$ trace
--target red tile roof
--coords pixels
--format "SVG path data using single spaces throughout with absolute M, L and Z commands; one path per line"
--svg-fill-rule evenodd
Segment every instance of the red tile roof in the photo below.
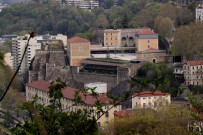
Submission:
M 115 111 L 114 116 L 118 117 L 122 117 L 129 116 L 129 114 L 133 111 L 131 110 L 122 110 L 117 112 L 116 113 Z
M 67 40 L 69 42 L 89 42 L 89 40 L 82 38 L 78 37 L 74 37 Z
M 50 82 L 43 80 L 38 80 L 40 81 L 36 81 L 31 83 L 26 84 L 26 86 L 28 86 L 39 89 L 40 90 L 47 92 L 49 91 Z M 62 89 L 62 91 L 64 98 L 73 99 L 74 99 L 75 91 L 76 89 L 77 91 L 77 89 L 69 87 L 64 87 L 66 88 Z M 88 92 L 86 97 L 81 94 L 80 94 L 82 98 L 82 99 L 85 103 L 86 104 L 90 105 L 94 105 L 96 101 L 96 99 L 89 94 L 91 93 L 89 93 Z M 105 104 L 112 104 L 113 100 L 103 95 L 100 95 L 98 98 L 98 100 L 104 103 Z
M 144 29 L 139 29 L 136 33 L 140 35 L 152 35 L 157 34 L 153 32 L 148 29 L 146 29 L 142 28 Z
M 164 93 L 158 90 L 154 91 L 156 92 L 149 91 L 145 91 L 140 93 L 135 93 L 132 95 L 137 96 L 144 97 L 155 96 L 168 95 L 172 95 L 169 93 Z
M 191 66 L 202 65 L 203 65 L 203 61 L 201 60 L 197 61 L 187 61 L 186 63 Z
M 26 86 L 28 86 L 39 89 L 40 90 L 44 90 L 42 91 L 48 92 L 49 90 L 48 86 L 49 87 L 50 86 L 50 82 L 43 80 L 37 80 L 39 81 L 30 82 L 32 83 L 27 83 Z

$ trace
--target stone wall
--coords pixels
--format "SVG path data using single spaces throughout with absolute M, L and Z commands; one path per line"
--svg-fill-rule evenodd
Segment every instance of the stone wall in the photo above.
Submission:
M 107 91 L 109 92 L 121 82 L 126 81 L 124 80 L 129 80 L 132 75 L 136 74 L 137 69 L 142 65 L 141 63 L 137 64 L 132 64 L 131 66 L 127 67 L 118 67 L 117 69 L 117 73 L 116 75 L 110 74 L 87 73 L 88 72 L 79 72 L 81 67 L 67 66 L 65 62 L 64 53 L 63 51 L 37 51 L 35 57 L 33 61 L 30 69 L 28 73 L 28 78 L 29 82 L 35 81 L 41 79 L 49 81 L 53 81 L 60 77 L 62 81 L 66 82 L 68 86 L 73 87 L 78 89 L 83 88 L 85 83 L 87 83 L 102 82 L 107 83 Z

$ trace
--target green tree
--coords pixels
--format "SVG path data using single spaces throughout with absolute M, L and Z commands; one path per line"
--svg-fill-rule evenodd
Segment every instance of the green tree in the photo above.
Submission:
M 60 81 L 60 79 L 57 79 L 56 82 L 52 82 L 50 87 L 48 88 L 50 89 L 48 94 L 50 99 L 50 104 L 47 106 L 41 105 L 43 104 L 38 104 L 37 101 L 41 99 L 36 95 L 32 102 L 24 102 L 23 109 L 24 109 L 28 111 L 28 118 L 30 118 L 24 122 L 26 123 L 22 125 L 18 125 L 12 130 L 14 134 L 20 135 L 25 134 L 35 134 L 33 135 L 42 134 L 92 134 L 96 132 L 97 130 L 97 126 L 96 121 L 92 115 L 91 116 L 92 111 L 89 111 L 85 109 L 83 110 L 79 110 L 76 112 L 63 112 L 62 109 L 61 103 L 61 99 L 63 96 L 61 89 L 65 87 L 66 85 L 65 83 Z M 76 91 L 75 95 L 75 99 L 73 101 L 77 104 L 81 104 L 83 103 L 80 97 L 79 92 L 81 91 Z
M 96 27 L 99 28 L 108 28 L 109 27 L 109 23 L 107 19 L 104 14 L 100 14 L 97 18 L 95 24 Z
M 88 32 L 84 33 L 77 33 L 76 36 L 80 36 L 79 37 L 87 39 L 91 41 L 93 40 L 93 34 Z
M 203 58 L 203 54 L 202 43 L 203 45 L 202 37 L 203 39 L 202 28 L 203 24 L 202 22 L 198 22 L 196 23 L 191 23 L 191 24 L 187 26 L 183 26 L 179 27 L 176 33 L 175 34 L 174 42 L 172 48 L 172 52 L 176 55 L 181 55 L 187 60 L 194 60 L 194 56 L 196 53 L 196 55 L 199 60 L 202 56 Z
M 171 19 L 167 17 L 163 18 L 162 16 L 158 16 L 155 20 L 155 25 L 154 27 L 156 32 L 163 38 L 167 37 L 171 37 L 172 36 L 172 32 L 173 28 L 174 28 L 173 23 Z

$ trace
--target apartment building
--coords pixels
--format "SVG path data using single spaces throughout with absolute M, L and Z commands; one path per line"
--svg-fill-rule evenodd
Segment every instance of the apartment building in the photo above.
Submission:
M 196 20 L 198 21 L 202 21 L 203 19 L 203 4 L 199 4 L 199 5 L 196 9 Z
M 84 102 L 84 104 L 79 104 L 76 106 L 74 106 L 75 102 L 71 100 L 74 99 L 75 91 L 76 90 L 75 88 L 67 87 L 63 89 L 62 90 L 62 91 L 64 98 L 61 99 L 62 107 L 63 111 L 66 112 L 74 111 L 75 113 L 78 109 L 82 109 L 84 108 L 89 109 L 93 109 L 96 117 L 96 119 L 100 117 L 101 118 L 97 121 L 98 125 L 99 126 L 103 126 L 107 122 L 114 118 L 114 112 L 120 111 L 121 109 L 121 105 L 114 106 L 113 108 L 109 110 L 106 114 L 101 116 L 101 113 L 96 113 L 97 108 L 93 106 L 95 105 L 96 99 L 93 97 L 87 94 L 87 96 L 86 97 L 82 96 L 82 98 Z M 50 82 L 42 80 L 37 80 L 39 81 L 32 82 L 25 85 L 26 91 L 26 101 L 32 101 L 32 99 L 37 93 L 38 97 L 42 100 L 38 100 L 38 103 L 46 105 L 50 104 L 49 103 L 50 99 L 48 96 Z M 105 111 L 112 107 L 112 102 L 113 100 L 103 95 L 98 96 L 98 100 L 104 103 L 103 110 Z
M 104 47 L 115 47 L 113 48 L 117 47 L 121 47 L 121 30 L 106 29 L 105 31 L 104 29 Z
M 13 64 L 13 69 L 16 70 L 19 64 L 24 52 L 25 46 L 27 45 L 27 41 L 29 37 L 29 34 L 24 35 L 26 36 L 19 36 L 15 38 L 12 38 L 12 48 Z M 30 39 L 29 45 L 24 58 L 19 71 L 20 74 L 24 73 L 29 67 L 30 64 L 32 59 L 35 55 L 35 50 L 40 49 L 41 49 L 41 43 L 38 43 L 36 37 Z
M 203 61 L 201 60 L 199 61 L 186 61 L 183 65 L 183 69 L 185 81 L 186 86 L 187 85 L 203 85 Z
M 150 30 L 145 28 L 143 28 L 136 31 L 138 32 L 135 32 L 136 38 L 137 39 L 135 39 L 137 51 L 144 51 L 150 48 L 159 49 L 158 44 L 158 34 L 157 34 Z
M 146 91 L 139 93 L 134 93 L 132 98 L 132 108 L 137 109 L 147 108 L 156 109 L 165 105 L 167 105 L 171 103 L 171 94 L 169 93 L 164 93 L 160 91 L 156 90 L 155 92 L 150 91 Z
M 99 7 L 99 2 L 97 1 L 91 1 L 77 0 L 67 0 L 68 5 L 71 6 L 75 5 L 76 6 L 79 8 L 83 9 L 87 9 L 91 10 Z
M 142 60 L 148 61 L 149 62 L 156 63 L 165 62 L 165 56 L 167 55 L 165 50 L 161 50 L 152 48 L 150 48 L 144 51 L 140 51 L 136 52 L 137 58 L 137 59 Z
M 78 37 L 74 37 L 70 39 L 68 39 L 67 48 L 67 53 L 69 60 L 70 67 L 71 66 L 81 66 L 81 62 L 82 60 L 90 57 L 90 41 L 86 39 Z

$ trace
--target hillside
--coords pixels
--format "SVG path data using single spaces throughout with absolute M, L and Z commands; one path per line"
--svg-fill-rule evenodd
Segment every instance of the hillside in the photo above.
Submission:
M 146 27 L 154 28 L 154 23 L 157 16 L 167 17 L 167 20 L 171 19 L 170 23 L 174 23 L 175 27 L 182 25 L 189 24 L 193 19 L 193 12 L 186 7 L 179 7 L 178 9 L 175 3 L 161 3 L 153 1 L 140 0 L 134 1 L 133 0 L 125 1 L 122 6 L 113 6 L 108 9 L 100 8 L 89 11 L 70 6 L 62 6 L 58 4 L 55 0 L 33 0 L 27 2 L 14 4 L 3 9 L 0 15 L 0 35 L 13 33 L 18 34 L 23 34 L 27 31 L 31 30 L 36 32 L 38 34 L 54 34 L 61 33 L 70 36 L 72 36 L 78 33 L 92 32 L 95 28 L 111 28 L 115 29 L 120 28 L 130 28 L 148 26 Z M 160 23 L 160 20 L 156 21 Z M 160 33 L 158 30 L 156 32 Z M 183 15 L 187 14 L 187 16 Z

